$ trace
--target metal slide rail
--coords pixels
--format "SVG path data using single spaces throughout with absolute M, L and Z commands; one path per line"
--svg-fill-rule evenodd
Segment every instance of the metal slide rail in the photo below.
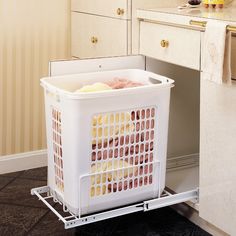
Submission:
M 62 203 L 53 197 L 50 193 L 50 189 L 47 185 L 43 187 L 35 188 L 31 190 L 31 194 L 36 196 L 64 223 L 65 229 L 73 228 L 79 226 L 120 216 L 142 211 L 148 211 L 188 201 L 192 201 L 197 204 L 199 197 L 199 190 L 197 189 L 176 194 L 172 194 L 168 191 L 164 190 L 163 194 L 158 198 L 145 201 L 139 203 L 102 212 L 84 216 L 80 217 L 73 214 L 66 210 Z M 61 205 L 61 209 L 58 210 L 58 207 L 56 207 L 55 203 L 59 203 Z

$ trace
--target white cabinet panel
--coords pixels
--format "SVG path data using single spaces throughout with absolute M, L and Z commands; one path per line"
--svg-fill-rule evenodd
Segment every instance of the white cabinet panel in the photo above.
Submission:
M 128 44 L 127 40 L 128 34 L 128 21 L 98 16 L 80 13 L 76 13 L 72 12 L 72 56 L 82 58 L 104 57 L 109 56 L 116 56 L 127 55 L 128 51 Z M 91 42 L 94 37 L 98 42 Z
M 104 16 L 113 17 L 123 19 L 130 19 L 131 4 L 131 0 L 118 0 L 114 1 L 108 0 L 72 0 L 71 5 L 71 7 L 72 11 L 76 11 L 86 13 L 99 15 Z
M 201 104 L 200 127 L 200 216 L 204 219 L 233 236 L 236 235 L 236 105 L 236 82 L 231 86 L 223 85 L 219 85 L 205 80 L 201 80 Z
M 192 30 L 176 27 L 147 22 L 140 22 L 140 53 L 147 56 L 167 62 L 198 70 L 200 69 L 200 41 L 201 35 L 199 31 Z M 166 46 L 160 44 L 164 40 L 169 44 Z
M 69 60 L 62 61 L 64 60 L 50 62 L 49 67 L 50 65 L 50 76 L 55 76 L 66 75 L 83 73 L 96 72 L 111 70 L 135 69 L 140 69 L 145 70 L 146 66 L 146 61 L 145 57 L 140 55 L 135 55 L 137 56 L 131 56 L 113 57 L 101 58 Z

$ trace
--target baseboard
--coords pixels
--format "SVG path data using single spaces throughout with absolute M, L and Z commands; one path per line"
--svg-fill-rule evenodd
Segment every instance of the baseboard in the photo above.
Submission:
M 45 150 L 38 150 L 40 151 L 35 151 L 31 152 L 16 154 L 12 155 L 2 156 L 0 158 L 0 174 L 2 174 L 20 171 L 24 170 L 37 168 L 47 166 L 47 151 Z
M 171 157 L 167 158 L 167 171 L 174 171 L 185 168 L 189 168 L 197 166 L 199 166 L 199 153 L 197 153 L 193 154 L 186 155 L 175 157 Z
M 38 150 L 38 151 L 16 154 L 12 155 L 2 156 L 0 158 L 0 174 L 8 173 L 13 172 L 19 171 L 36 168 L 40 167 L 47 166 L 47 150 Z M 173 171 L 182 168 L 189 168 L 194 166 L 199 165 L 199 154 L 190 154 L 192 155 L 187 155 L 178 157 L 170 158 L 167 159 L 167 171 Z

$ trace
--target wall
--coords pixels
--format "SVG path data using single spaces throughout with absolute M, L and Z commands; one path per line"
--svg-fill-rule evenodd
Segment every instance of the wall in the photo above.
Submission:
M 45 148 L 44 109 L 42 89 L 39 84 L 39 79 L 48 74 L 48 64 L 49 60 L 70 58 L 70 0 L 0 0 L 0 98 L 0 156 L 17 153 L 43 149 Z

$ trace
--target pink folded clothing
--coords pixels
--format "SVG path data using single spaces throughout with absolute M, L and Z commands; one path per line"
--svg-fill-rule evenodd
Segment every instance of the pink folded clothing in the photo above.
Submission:
M 120 78 L 116 77 L 111 81 L 105 83 L 113 89 L 121 89 L 135 87 L 144 86 L 144 84 L 139 82 L 132 81 L 124 78 Z

